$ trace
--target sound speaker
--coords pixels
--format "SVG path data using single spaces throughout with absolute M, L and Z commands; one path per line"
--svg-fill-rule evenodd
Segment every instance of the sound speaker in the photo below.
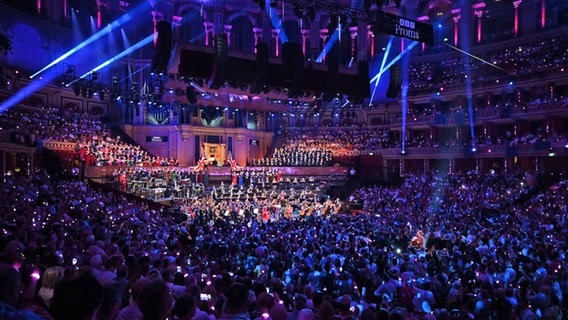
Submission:
M 188 86 L 186 87 L 186 91 L 185 93 L 189 103 L 194 104 L 198 103 L 197 102 L 195 90 L 193 86 Z
M 256 69 L 255 78 L 251 86 L 251 93 L 256 94 L 260 93 L 263 89 L 263 87 L 267 84 L 269 73 L 269 60 L 268 45 L 265 43 L 259 42 L 256 47 L 257 51 Z
M 303 80 L 304 59 L 301 45 L 297 43 L 287 42 L 283 44 L 282 50 L 282 62 L 284 73 L 285 82 L 289 89 L 288 96 L 293 98 L 297 96 L 302 86 Z
M 339 67 L 339 62 L 336 54 L 331 54 L 326 56 L 326 64 L 328 68 L 327 75 L 326 84 L 326 88 L 322 98 L 323 101 L 328 102 L 336 96 L 337 92 L 337 87 Z M 337 50 L 334 51 L 337 52 Z
M 400 66 L 397 62 L 396 64 L 392 65 L 389 70 L 390 71 L 389 86 L 386 93 L 386 97 L 389 98 L 395 98 L 399 96 L 400 95 L 401 85 L 401 73 Z
M 357 64 L 358 69 L 357 82 L 357 89 L 355 97 L 353 102 L 356 104 L 361 104 L 366 98 L 370 98 L 370 83 L 369 70 L 369 66 L 367 61 L 359 61 Z
M 215 60 L 212 73 L 210 78 L 211 82 L 210 89 L 219 89 L 224 83 L 226 78 L 228 58 L 228 40 L 226 34 L 222 33 L 215 36 Z
M 165 72 L 167 68 L 171 54 L 172 44 L 172 28 L 170 23 L 163 21 L 158 21 L 156 25 L 157 37 L 155 53 L 151 63 L 152 70 L 159 72 Z

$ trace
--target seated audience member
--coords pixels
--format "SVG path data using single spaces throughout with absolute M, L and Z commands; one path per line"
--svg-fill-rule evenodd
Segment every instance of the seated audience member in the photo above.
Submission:
M 140 293 L 139 300 L 139 307 L 143 315 L 142 320 L 165 320 L 170 314 L 173 301 L 174 301 L 169 288 L 166 282 L 160 279 L 154 279 L 144 287 Z
M 59 283 L 55 288 L 51 306 L 51 313 L 56 320 L 76 319 L 79 320 L 90 320 L 95 318 L 103 300 L 103 295 L 102 288 L 89 269 L 78 271 L 78 275 L 71 279 Z
M 248 311 L 251 301 L 249 292 L 248 288 L 244 285 L 240 283 L 233 283 L 229 288 L 226 293 L 226 298 L 225 303 L 223 307 L 222 314 L 220 320 L 250 320 L 250 315 Z
M 129 305 L 121 310 L 120 311 L 117 317 L 117 320 L 140 320 L 143 316 L 140 310 L 139 305 L 140 297 L 140 293 L 145 286 L 151 281 L 145 278 L 140 278 L 132 285 L 131 290 L 131 299 Z

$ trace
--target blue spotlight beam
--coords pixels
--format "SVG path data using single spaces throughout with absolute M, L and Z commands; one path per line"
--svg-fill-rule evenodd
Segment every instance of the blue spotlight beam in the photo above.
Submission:
M 341 33 L 348 25 L 347 26 L 347 22 L 345 25 L 339 24 L 339 27 L 337 27 L 322 51 L 316 60 L 317 63 L 321 63 L 326 54 L 330 52 L 333 46 L 337 41 L 341 42 Z M 341 32 L 339 30 L 341 29 Z
M 8 99 L 1 104 L 0 105 L 0 114 L 6 111 L 13 106 L 19 103 L 41 88 L 49 84 L 58 77 L 64 73 L 60 72 L 53 71 L 43 76 L 38 79 L 33 80 L 26 86 L 22 88 Z
M 149 35 L 144 39 L 135 44 L 131 47 L 123 51 L 115 56 L 104 62 L 90 71 L 86 73 L 79 77 L 81 79 L 85 78 L 88 75 L 93 72 L 96 72 L 101 69 L 120 59 L 125 56 L 138 49 L 152 42 L 153 42 L 154 37 L 153 33 Z
M 72 55 L 78 51 L 104 36 L 114 29 L 119 27 L 132 20 L 136 16 L 143 11 L 151 7 L 149 3 L 145 1 L 143 4 L 138 6 L 129 12 L 125 14 L 110 24 L 108 28 L 104 28 L 61 56 L 53 61 L 43 68 L 30 76 L 30 80 L 31 79 L 60 62 Z
M 127 76 L 119 80 L 119 82 L 121 82 L 135 75 L 148 68 L 152 64 L 148 64 L 144 66 L 131 73 Z
M 349 17 L 347 21 L 341 21 L 340 19 L 337 27 L 322 51 L 317 58 L 316 62 L 321 63 L 326 53 L 328 53 L 336 42 L 339 41 L 341 42 L 341 34 L 348 26 L 351 20 Z M 351 0 L 351 8 L 357 10 L 361 8 L 363 4 L 363 0 Z
M 275 29 L 279 29 L 280 30 L 279 37 L 281 43 L 289 42 L 288 41 L 288 39 L 284 29 L 282 25 L 282 21 L 278 14 L 278 13 L 276 9 L 271 7 L 269 1 L 266 1 L 265 6 L 265 10 L 269 16 L 272 24 Z
M 410 61 L 410 55 L 403 55 L 401 63 L 401 73 L 402 78 L 401 89 L 401 95 L 402 117 L 402 135 L 401 152 L 406 155 L 407 124 L 408 104 L 409 74 L 408 73 Z M 406 42 L 403 38 L 403 45 Z
M 125 31 L 121 28 L 121 33 L 123 41 L 124 47 L 125 48 L 127 48 L 131 46 L 130 42 L 126 34 L 125 35 Z
M 376 77 L 376 81 L 370 101 L 372 102 L 376 93 L 377 88 L 381 77 L 383 72 L 384 66 L 391 49 L 394 36 L 390 36 L 381 64 L 379 71 L 379 72 Z M 371 83 L 373 82 L 371 79 Z
M 391 61 L 390 63 L 383 68 L 381 70 L 376 76 L 372 78 L 370 82 L 372 82 L 376 81 L 380 74 L 387 70 L 393 65 L 401 59 L 404 55 L 412 50 L 419 42 L 413 41 L 407 48 L 392 60 Z
M 93 17 L 94 16 L 90 16 L 90 20 L 91 34 L 95 34 L 97 31 L 97 26 L 95 21 Z

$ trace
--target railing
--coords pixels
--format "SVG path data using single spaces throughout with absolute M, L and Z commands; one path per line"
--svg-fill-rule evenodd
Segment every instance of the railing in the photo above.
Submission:
M 75 151 L 76 143 L 70 142 L 49 141 L 43 141 L 43 146 L 48 149 L 56 151 Z

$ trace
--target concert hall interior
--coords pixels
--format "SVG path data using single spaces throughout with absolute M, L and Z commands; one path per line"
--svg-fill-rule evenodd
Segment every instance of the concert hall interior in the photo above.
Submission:
M 0 319 L 171 319 L 220 320 L 564 319 L 568 313 L 568 165 L 568 2 L 559 0 L 0 0 Z

